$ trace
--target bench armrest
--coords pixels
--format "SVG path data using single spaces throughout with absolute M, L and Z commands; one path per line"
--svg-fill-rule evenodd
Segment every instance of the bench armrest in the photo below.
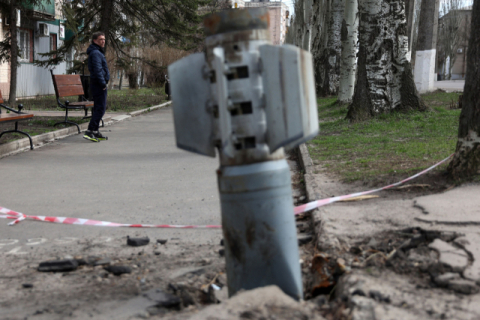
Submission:
M 16 110 L 9 107 L 3 104 L 0 104 L 0 107 L 6 108 L 5 109 L 18 114 L 24 114 L 24 113 L 20 111 L 23 109 L 23 104 L 19 104 L 18 108 L 20 109 L 18 110 Z M 1 114 L 1 110 L 0 112 Z
M 65 105 L 61 103 L 60 99 L 57 98 L 57 100 L 58 106 L 65 109 L 67 107 Z

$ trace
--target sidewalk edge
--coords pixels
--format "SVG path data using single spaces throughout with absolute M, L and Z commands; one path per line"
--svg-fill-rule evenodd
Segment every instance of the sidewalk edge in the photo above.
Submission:
M 145 113 L 158 109 L 159 109 L 166 106 L 171 104 L 173 102 L 171 101 L 158 105 L 154 106 L 140 110 L 134 111 L 127 114 L 131 116 L 133 117 L 144 113 Z
M 312 211 L 311 216 L 311 221 L 316 240 L 316 246 L 318 250 L 326 252 L 337 250 L 341 247 L 340 242 L 330 229 L 327 216 L 328 215 L 328 211 L 327 207 L 321 207 Z M 315 182 L 314 175 L 314 165 L 309 153 L 307 146 L 302 144 L 298 147 L 297 151 L 300 161 L 300 165 L 304 172 L 304 178 L 306 190 L 306 195 L 308 202 L 314 201 L 321 198 L 321 191 Z
M 32 141 L 35 148 L 41 147 L 46 144 L 55 140 L 59 140 L 78 133 L 77 127 L 73 126 L 66 128 L 38 135 L 32 137 Z M 30 151 L 30 143 L 28 138 L 24 138 L 22 139 L 16 140 L 6 144 L 0 145 L 0 159 L 20 152 Z M 172 103 L 172 101 L 165 103 L 129 113 L 127 114 L 132 117 L 155 110 L 166 106 Z M 88 123 L 84 123 L 79 125 L 81 132 L 85 131 L 88 127 Z M 105 123 L 106 126 L 111 125 L 115 122 L 111 121 Z

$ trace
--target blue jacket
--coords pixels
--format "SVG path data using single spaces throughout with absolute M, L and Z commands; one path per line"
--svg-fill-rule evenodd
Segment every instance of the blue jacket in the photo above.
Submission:
M 93 43 L 87 48 L 88 60 L 88 69 L 90 73 L 90 78 L 92 83 L 96 83 L 102 87 L 102 89 L 106 87 L 110 78 L 109 72 L 106 59 L 103 51 L 100 46 Z

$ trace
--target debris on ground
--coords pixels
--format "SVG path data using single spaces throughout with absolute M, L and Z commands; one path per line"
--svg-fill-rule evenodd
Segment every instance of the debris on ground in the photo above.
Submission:
M 40 272 L 66 272 L 75 271 L 78 267 L 78 263 L 76 260 L 70 259 L 68 260 L 63 260 L 51 261 L 41 262 L 38 267 L 37 270 Z
M 144 246 L 149 244 L 150 240 L 148 237 L 140 238 L 130 238 L 128 235 L 127 238 L 127 245 L 136 247 L 140 246 Z
M 119 276 L 123 274 L 127 274 L 132 272 L 132 270 L 130 267 L 126 266 L 108 266 L 104 268 L 107 271 L 115 275 L 115 276 Z
M 313 240 L 313 236 L 312 234 L 304 233 L 300 233 L 302 234 L 298 234 L 297 237 L 298 243 L 300 246 L 312 241 Z
M 318 253 L 313 257 L 311 265 L 311 271 L 313 275 L 313 279 L 312 294 L 314 296 L 321 294 L 329 294 L 335 285 L 336 281 L 334 276 L 335 272 L 335 263 L 324 253 Z
M 299 302 L 292 299 L 275 286 L 268 286 L 262 288 L 246 291 L 241 291 L 224 303 L 207 307 L 200 311 L 182 319 L 199 320 L 215 319 L 230 320 L 246 319 L 253 320 L 269 319 L 284 320 L 300 319 L 305 320 L 325 320 L 317 311 L 317 307 L 314 303 L 306 302 Z M 173 314 L 161 319 L 170 320 L 179 318 Z

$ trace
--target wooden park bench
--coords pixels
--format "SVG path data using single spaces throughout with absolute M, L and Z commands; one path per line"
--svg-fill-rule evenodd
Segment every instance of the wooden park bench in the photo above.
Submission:
M 92 118 L 88 114 L 88 110 L 93 108 L 94 104 L 93 101 L 89 101 L 86 99 L 81 80 L 80 75 L 54 75 L 52 70 L 50 70 L 56 95 L 57 101 L 59 107 L 65 109 L 65 117 L 64 121 L 60 122 L 54 124 L 54 126 L 61 124 L 71 124 L 76 125 L 79 133 L 80 133 L 80 128 L 78 124 L 72 121 L 68 121 L 68 110 L 84 110 L 85 114 L 82 119 Z M 81 101 L 75 102 L 71 102 L 67 100 L 62 103 L 59 98 L 68 97 L 69 96 L 80 96 Z M 102 122 L 102 127 L 104 126 L 103 119 Z
M 21 104 L 18 105 L 18 111 L 11 108 L 5 105 L 2 95 L 0 90 L 0 123 L 9 122 L 15 122 L 15 130 L 7 130 L 0 133 L 0 139 L 3 134 L 8 133 L 19 133 L 25 135 L 29 138 L 30 142 L 30 149 L 34 150 L 33 149 L 33 144 L 32 139 L 30 135 L 22 131 L 18 130 L 18 121 L 27 120 L 33 117 L 33 114 L 28 114 L 21 111 L 23 109 L 23 105 Z M 4 112 L 2 113 L 2 108 L 6 109 L 10 113 Z

